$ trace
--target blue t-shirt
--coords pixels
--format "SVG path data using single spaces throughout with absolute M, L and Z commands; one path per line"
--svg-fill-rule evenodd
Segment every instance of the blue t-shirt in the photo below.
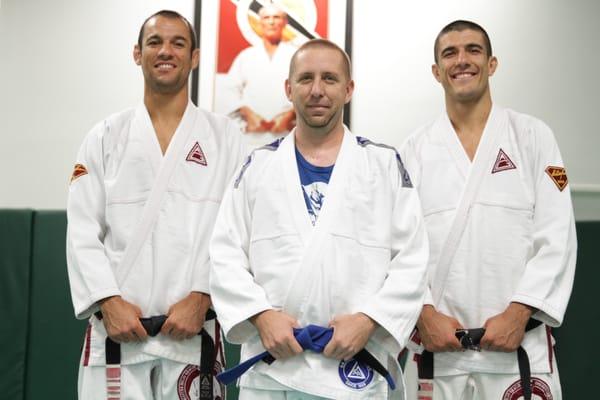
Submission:
M 324 167 L 314 166 L 307 161 L 296 148 L 296 157 L 299 174 L 305 202 L 312 224 L 315 224 L 323 204 L 328 184 L 334 165 Z

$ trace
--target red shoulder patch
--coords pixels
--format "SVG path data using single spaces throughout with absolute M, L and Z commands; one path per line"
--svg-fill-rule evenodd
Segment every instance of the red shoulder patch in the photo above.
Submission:
M 545 171 L 555 184 L 561 192 L 567 186 L 568 182 L 566 171 L 564 167 L 548 166 Z
M 70 180 L 71 183 L 75 180 L 80 177 L 88 174 L 87 168 L 82 164 L 76 164 Z

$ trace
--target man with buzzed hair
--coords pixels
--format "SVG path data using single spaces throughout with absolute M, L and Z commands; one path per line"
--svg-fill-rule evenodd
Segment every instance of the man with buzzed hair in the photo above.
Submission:
M 457 400 L 524 399 L 556 400 L 562 398 L 550 327 L 561 325 L 572 288 L 576 255 L 575 227 L 567 177 L 558 147 L 550 128 L 539 120 L 492 103 L 489 82 L 498 65 L 487 32 L 476 23 L 460 20 L 445 26 L 436 38 L 432 73 L 444 89 L 446 109 L 438 119 L 420 129 L 407 140 L 401 153 L 419 192 L 430 242 L 429 284 L 406 367 L 409 399 Z
M 199 53 L 193 28 L 186 19 L 174 11 L 163 10 L 150 16 L 143 24 L 133 54 L 134 62 L 141 67 L 144 77 L 143 102 L 137 107 L 110 116 L 95 126 L 87 135 L 80 149 L 69 189 L 67 250 L 68 268 L 72 298 L 77 318 L 89 318 L 80 367 L 78 391 L 80 399 L 224 399 L 224 388 L 212 379 L 223 364 L 219 327 L 210 308 L 208 242 L 224 188 L 237 167 L 241 164 L 243 147 L 234 121 L 199 109 L 190 100 L 188 90 L 189 73 L 198 66 Z
M 347 55 L 337 45 L 325 40 L 312 40 L 301 46 L 294 56 L 285 88 L 297 114 L 297 126 L 289 135 L 253 152 L 226 193 L 211 242 L 211 295 L 227 338 L 242 345 L 242 366 L 226 373 L 225 381 L 231 381 L 253 365 L 239 380 L 241 400 L 326 399 L 372 399 L 403 398 L 402 379 L 394 356 L 405 344 L 422 305 L 427 246 L 418 199 L 400 159 L 393 148 L 353 135 L 342 123 L 344 105 L 350 101 L 354 87 Z
M 295 114 L 290 103 L 285 95 L 284 85 L 290 60 L 297 47 L 284 40 L 283 33 L 288 21 L 286 13 L 276 3 L 266 3 L 258 12 L 262 43 L 245 49 L 237 55 L 226 77 L 226 89 L 231 95 L 231 101 L 226 112 L 239 116 L 245 125 L 246 141 L 249 145 L 263 144 L 290 131 L 293 127 Z M 255 134 L 270 132 L 270 135 L 257 135 Z

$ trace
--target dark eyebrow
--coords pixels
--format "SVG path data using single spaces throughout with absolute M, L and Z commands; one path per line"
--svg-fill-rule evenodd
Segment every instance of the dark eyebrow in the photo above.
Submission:
M 456 47 L 454 46 L 448 46 L 450 47 L 443 48 L 440 52 L 441 56 L 442 55 L 450 51 L 456 51 Z
M 478 49 L 482 50 L 484 49 L 483 46 L 477 43 L 470 43 L 466 45 L 467 50 L 468 49 Z

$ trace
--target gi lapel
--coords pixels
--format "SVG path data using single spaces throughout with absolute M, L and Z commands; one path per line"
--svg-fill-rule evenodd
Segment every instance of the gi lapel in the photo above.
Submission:
M 311 224 L 303 197 L 295 155 L 295 135 L 291 135 L 281 155 L 285 166 L 286 188 L 292 216 L 301 235 L 304 246 L 304 254 L 290 282 L 287 296 L 283 305 L 283 310 L 288 314 L 301 319 L 314 291 L 315 277 L 322 275 L 323 248 L 330 243 L 328 236 L 330 232 L 330 227 L 335 223 L 336 215 L 346 187 L 348 172 L 352 165 L 353 151 L 357 151 L 354 137 L 349 131 L 345 130 L 342 144 L 331 175 L 324 202 L 315 226 Z M 323 313 L 328 313 L 328 307 L 321 307 Z M 304 321 L 308 323 L 317 323 L 320 321 Z M 324 316 L 326 323 L 330 316 Z M 328 302 L 328 298 L 320 301 Z
M 462 238 L 463 232 L 468 219 L 471 206 L 480 188 L 483 177 L 489 170 L 489 165 L 493 165 L 496 155 L 493 150 L 497 148 L 496 144 L 502 132 L 508 129 L 508 120 L 506 112 L 492 105 L 491 111 L 469 172 L 469 175 L 459 202 L 457 206 L 455 216 L 441 251 L 435 274 L 431 279 L 431 290 L 435 305 L 439 305 L 444 291 L 444 287 L 453 258 Z
M 160 167 L 155 175 L 155 181 L 143 209 L 141 218 L 133 231 L 116 274 L 117 282 L 121 287 L 126 280 L 136 260 L 142 246 L 153 227 L 169 182 L 178 162 L 184 157 L 185 145 L 196 122 L 197 113 L 192 103 L 189 102 L 177 129 L 174 134 L 163 158 L 159 163 Z M 139 129 L 139 133 L 143 135 L 153 135 L 157 146 L 152 146 L 150 140 L 144 140 L 148 147 L 149 157 L 155 158 L 159 149 L 155 133 L 146 110 L 142 105 L 143 111 L 138 108 L 132 127 Z

